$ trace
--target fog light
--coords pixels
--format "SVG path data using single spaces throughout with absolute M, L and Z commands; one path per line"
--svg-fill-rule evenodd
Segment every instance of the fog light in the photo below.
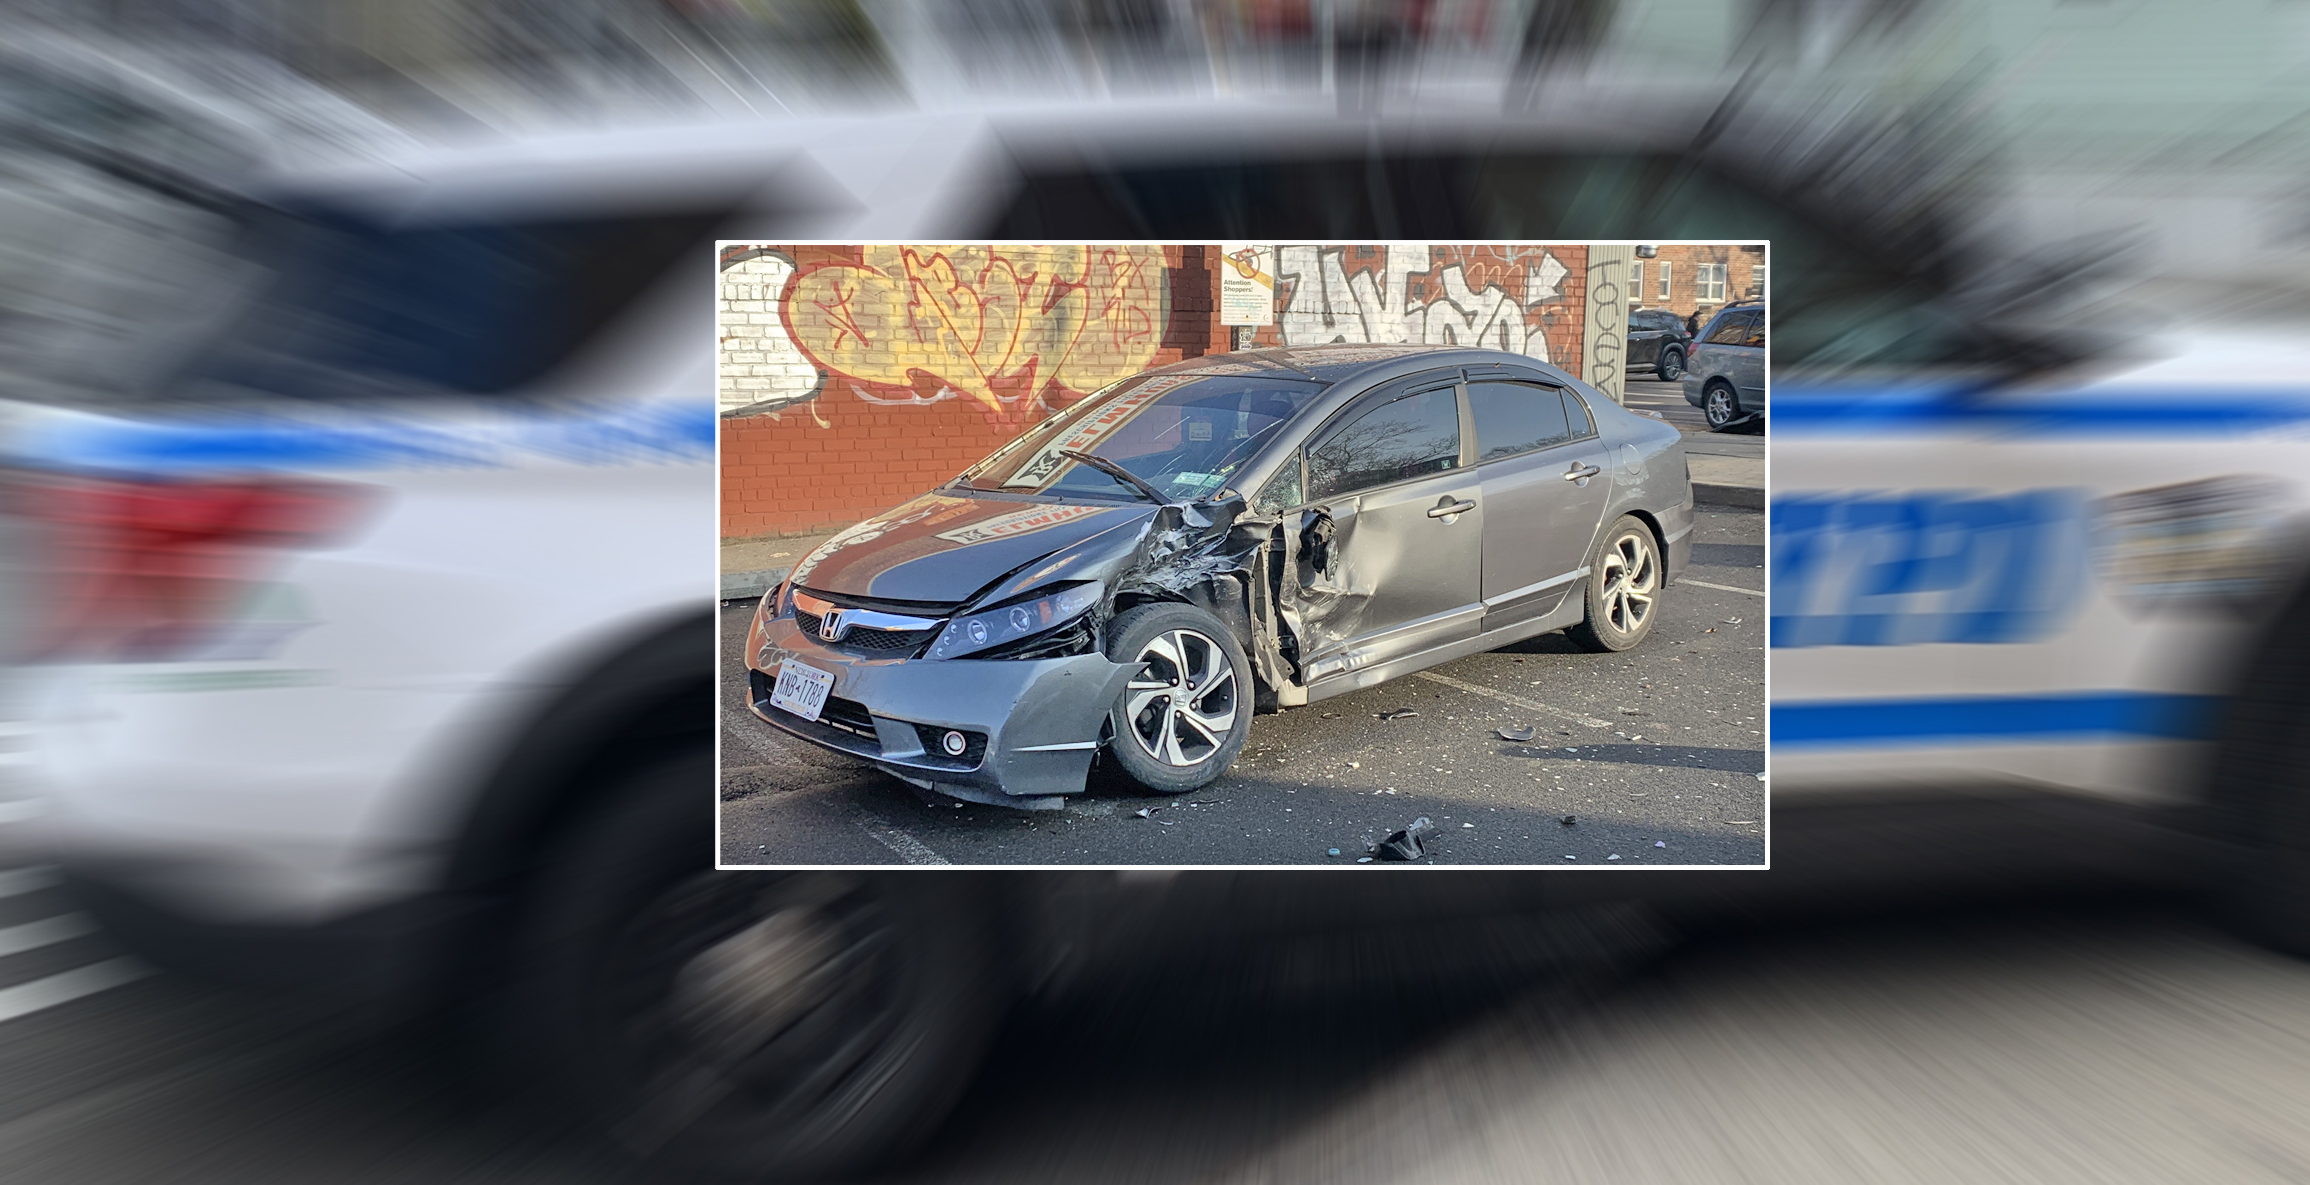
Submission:
M 953 730 L 949 730 L 942 737 L 942 747 L 949 756 L 961 756 L 967 747 L 967 740 L 963 733 Z

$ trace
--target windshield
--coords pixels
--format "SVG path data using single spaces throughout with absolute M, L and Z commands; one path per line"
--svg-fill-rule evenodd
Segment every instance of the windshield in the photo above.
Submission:
M 1136 376 L 1103 390 L 1034 429 L 961 475 L 959 485 L 989 491 L 1139 499 L 1144 495 L 1119 478 L 1065 456 L 1070 450 L 1116 462 L 1172 499 L 1190 500 L 1214 494 L 1326 385 L 1312 381 L 1234 375 L 1150 374 Z

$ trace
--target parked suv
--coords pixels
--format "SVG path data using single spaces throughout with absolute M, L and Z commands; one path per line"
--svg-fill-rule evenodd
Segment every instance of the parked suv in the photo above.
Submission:
M 1675 381 L 1683 375 L 1692 338 L 1683 319 L 1666 309 L 1639 309 L 1630 312 L 1627 339 L 1627 365 L 1632 372 L 1651 367 L 1660 381 Z
M 1712 431 L 1721 431 L 1764 415 L 1766 403 L 1765 376 L 1765 308 L 1761 301 L 1742 301 L 1725 305 L 1706 325 L 1690 347 L 1683 383 L 1686 400 L 1702 410 Z

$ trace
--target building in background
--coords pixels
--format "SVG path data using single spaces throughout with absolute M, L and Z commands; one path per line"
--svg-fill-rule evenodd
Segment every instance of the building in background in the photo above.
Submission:
M 1631 284 L 1636 307 L 1669 310 L 1682 318 L 1698 314 L 1702 322 L 1728 301 L 1763 298 L 1767 256 L 1763 245 L 1660 245 L 1654 257 L 1639 256 L 1632 266 Z
M 1103 386 L 1148 368 L 1234 348 L 1237 327 L 1221 323 L 1218 245 L 813 246 L 747 243 L 721 249 L 719 380 L 724 538 L 809 533 L 842 526 L 938 485 L 1037 422 Z M 1618 360 L 1583 339 L 1588 324 L 1624 325 L 1625 293 L 1612 288 L 1613 312 L 1598 314 L 1587 279 L 1592 259 L 1611 249 L 1559 244 L 1468 246 L 1394 243 L 1275 246 L 1275 316 L 1243 336 L 1246 348 L 1349 342 L 1460 344 L 1508 350 L 1551 362 L 1619 398 Z

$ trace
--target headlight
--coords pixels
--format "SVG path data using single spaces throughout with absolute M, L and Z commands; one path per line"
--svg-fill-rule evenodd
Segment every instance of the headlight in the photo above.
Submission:
M 1061 589 L 1030 600 L 1013 603 L 954 618 L 944 628 L 927 653 L 927 658 L 940 659 L 959 657 L 1035 635 L 1079 617 L 1101 601 L 1104 586 L 1095 581 Z

